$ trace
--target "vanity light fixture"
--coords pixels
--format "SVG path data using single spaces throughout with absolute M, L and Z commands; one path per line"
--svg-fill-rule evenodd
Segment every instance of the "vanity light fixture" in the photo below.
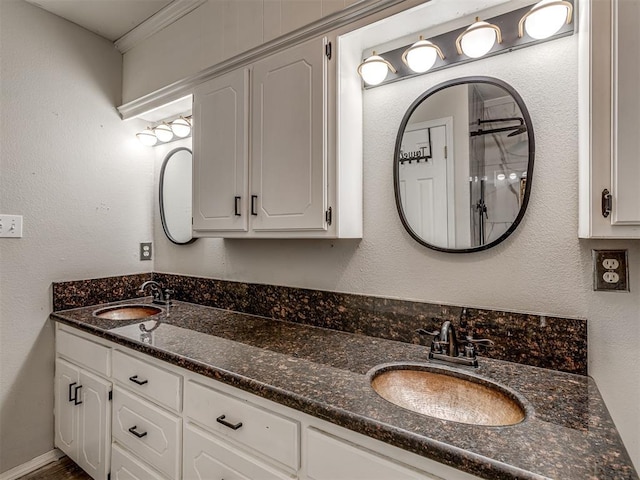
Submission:
M 386 51 L 378 55 L 375 51 L 359 65 L 357 71 L 364 81 L 363 88 L 368 89 L 462 64 L 476 61 L 485 57 L 498 55 L 561 38 L 573 34 L 576 0 L 534 0 L 529 4 L 482 21 L 477 16 L 470 26 L 462 27 L 433 36 L 426 40 L 422 37 L 416 42 Z
M 192 132 L 192 116 L 181 116 L 169 122 L 164 121 L 154 127 L 148 126 L 144 131 L 137 134 L 136 135 L 140 142 L 147 146 L 153 146 L 179 140 L 190 136 Z
M 420 73 L 426 72 L 433 67 L 436 62 L 438 55 L 443 61 L 445 57 L 441 49 L 435 44 L 427 40 L 424 40 L 423 36 L 420 36 L 418 41 L 408 48 L 405 51 L 402 56 L 402 60 L 413 72 Z
M 464 54 L 471 58 L 480 58 L 489 52 L 496 43 L 502 44 L 502 34 L 499 27 L 484 21 L 480 21 L 479 17 L 476 17 L 476 21 L 457 37 L 456 42 L 456 48 L 459 55 Z
M 370 85 L 378 85 L 384 81 L 389 71 L 397 73 L 396 69 L 386 60 L 373 51 L 371 56 L 365 59 L 358 67 L 357 72 L 365 82 Z
M 190 120 L 185 117 L 181 116 L 170 123 L 170 125 L 173 134 L 180 138 L 184 138 L 188 136 L 191 132 L 191 124 Z
M 137 133 L 136 136 L 141 143 L 146 146 L 155 146 L 158 141 L 156 135 L 151 127 L 147 127 L 144 131 Z
M 154 128 L 154 132 L 158 140 L 162 142 L 167 142 L 173 139 L 174 134 L 171 127 L 165 121 Z
M 562 0 L 542 0 L 535 5 L 520 20 L 518 26 L 518 32 L 519 38 L 523 38 L 525 31 L 531 37 L 535 39 L 544 39 L 553 35 L 557 32 L 566 24 L 570 24 L 572 20 L 573 6 L 570 2 Z

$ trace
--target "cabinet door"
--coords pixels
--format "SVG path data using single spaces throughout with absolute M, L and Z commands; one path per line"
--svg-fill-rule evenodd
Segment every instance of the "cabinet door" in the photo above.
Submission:
M 111 441 L 111 409 L 109 403 L 109 393 L 111 389 L 111 383 L 80 369 L 80 387 L 78 395 L 81 402 L 78 411 L 78 424 L 79 430 L 78 441 L 78 454 L 76 463 L 95 480 L 106 480 L 109 469 L 110 460 L 109 455 L 109 448 Z
M 325 214 L 327 191 L 326 179 L 327 159 L 327 59 L 325 55 L 326 39 L 322 38 L 303 43 L 263 59 L 254 65 L 252 75 L 252 149 L 251 192 L 253 201 L 251 207 L 252 229 L 256 231 L 279 231 L 326 230 Z
M 79 385 L 79 369 L 71 364 L 63 360 L 58 358 L 55 363 L 55 388 L 56 392 L 55 401 L 55 446 L 61 450 L 71 458 L 76 460 L 77 456 L 78 434 L 78 417 L 77 413 L 78 405 L 74 402 L 75 394 L 75 387 Z
M 640 106 L 640 96 L 637 91 L 640 80 L 640 65 L 637 48 L 640 44 L 640 31 L 637 27 L 640 23 L 640 1 L 613 0 L 612 4 L 613 8 L 613 134 L 613 143 L 612 190 L 615 202 L 612 214 L 612 225 L 630 225 L 640 227 L 640 197 L 638 190 L 640 183 Z M 640 228 L 635 232 L 640 238 Z
M 246 231 L 248 224 L 248 170 L 247 125 L 248 121 L 247 104 L 249 73 L 247 69 L 239 69 L 200 85 L 194 90 L 193 121 L 194 126 L 193 141 L 193 231 Z

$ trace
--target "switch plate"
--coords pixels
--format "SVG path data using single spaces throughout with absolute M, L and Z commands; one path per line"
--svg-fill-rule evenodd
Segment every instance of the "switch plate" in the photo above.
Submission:
M 152 242 L 143 242 L 145 243 L 140 243 L 140 250 L 139 252 L 140 256 L 140 260 L 143 261 L 152 260 Z
M 594 291 L 620 291 L 629 292 L 628 271 L 628 255 L 627 250 L 593 250 Z
M 22 233 L 23 217 L 20 215 L 8 215 L 0 214 L 0 237 L 13 238 L 20 238 L 23 236 Z

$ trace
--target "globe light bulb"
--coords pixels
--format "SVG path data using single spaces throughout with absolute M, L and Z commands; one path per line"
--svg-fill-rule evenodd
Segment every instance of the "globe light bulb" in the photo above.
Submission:
M 363 61 L 358 68 L 358 72 L 365 82 L 370 85 L 377 85 L 383 82 L 386 78 L 389 71 L 390 70 L 395 73 L 397 71 L 387 61 L 373 52 L 373 55 Z
M 524 19 L 524 29 L 529 36 L 535 39 L 545 39 L 557 33 L 565 24 L 570 23 L 571 19 L 572 7 L 567 1 L 547 0 L 542 0 L 534 6 Z
M 476 19 L 476 22 L 466 29 L 458 38 L 456 42 L 459 55 L 463 53 L 470 58 L 480 58 L 489 52 L 493 47 L 496 42 L 501 44 L 502 40 L 500 30 L 497 26 Z
M 173 132 L 170 126 L 166 123 L 162 123 L 154 128 L 154 132 L 158 140 L 162 142 L 170 142 L 173 138 Z
M 444 60 L 444 57 L 439 47 L 431 42 L 420 37 L 420 40 L 415 43 L 405 51 L 402 57 L 403 61 L 410 69 L 416 73 L 423 73 L 432 68 L 436 61 L 438 56 Z
M 141 143 L 146 146 L 154 146 L 158 140 L 154 132 L 148 126 L 147 129 L 142 132 L 137 133 L 136 136 Z
M 189 121 L 183 117 L 179 117 L 179 118 L 172 121 L 170 125 L 172 131 L 177 137 L 184 138 L 188 136 L 191 132 L 191 125 Z

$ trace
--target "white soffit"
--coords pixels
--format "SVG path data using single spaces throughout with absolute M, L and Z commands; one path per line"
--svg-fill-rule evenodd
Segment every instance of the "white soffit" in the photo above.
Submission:
M 26 0 L 32 4 L 83 27 L 111 41 L 115 41 L 170 4 L 173 0 L 145 0 L 141 1 L 135 0 Z

